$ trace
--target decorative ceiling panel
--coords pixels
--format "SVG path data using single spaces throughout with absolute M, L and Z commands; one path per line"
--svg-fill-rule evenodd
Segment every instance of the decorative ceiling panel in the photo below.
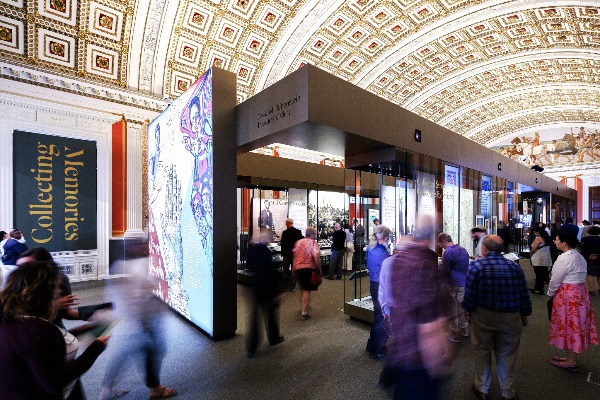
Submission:
M 546 118 L 556 123 L 598 119 L 600 105 L 600 5 L 594 0 L 539 2 L 523 0 L 211 0 L 0 0 L 0 61 L 107 87 L 159 97 L 178 97 L 208 68 L 215 66 L 235 72 L 238 82 L 238 101 L 242 101 L 306 64 L 310 63 L 431 120 L 483 144 L 500 135 L 511 135 Z

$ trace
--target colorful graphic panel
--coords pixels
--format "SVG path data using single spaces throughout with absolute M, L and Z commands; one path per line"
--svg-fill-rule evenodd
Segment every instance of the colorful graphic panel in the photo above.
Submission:
M 211 336 L 213 332 L 213 183 L 212 76 L 210 69 L 148 126 L 148 173 L 149 209 L 150 273 L 158 278 L 159 283 L 155 293 L 175 310 Z

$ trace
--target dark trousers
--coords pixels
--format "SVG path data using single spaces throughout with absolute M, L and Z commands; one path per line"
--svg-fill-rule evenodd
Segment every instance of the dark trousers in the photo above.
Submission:
M 548 266 L 533 266 L 534 271 L 536 276 L 535 281 L 534 290 L 537 291 L 543 292 L 544 290 L 544 283 L 548 282 L 549 278 Z
M 371 326 L 370 336 L 367 343 L 367 351 L 374 353 L 383 354 L 387 338 L 387 333 L 384 326 L 384 319 L 380 303 L 378 299 L 379 282 L 370 281 L 370 291 L 373 302 L 374 312 L 374 318 L 373 323 Z
M 281 285 L 282 289 L 289 290 L 291 291 L 295 289 L 296 285 L 296 277 L 294 272 L 292 268 L 292 257 L 285 257 L 284 255 L 282 265 L 282 281 Z
M 260 314 L 262 314 L 267 332 L 269 343 L 274 344 L 278 342 L 280 336 L 278 316 L 279 302 L 275 299 L 267 300 L 255 299 L 254 305 L 254 309 L 251 316 L 249 337 L 248 338 L 247 349 L 249 353 L 254 353 L 258 345 L 260 337 L 259 330 L 260 320 Z
M 435 400 L 440 398 L 441 381 L 438 379 L 431 379 L 428 374 L 424 369 L 408 370 L 396 367 L 391 367 L 390 372 L 395 385 L 393 397 L 394 400 Z

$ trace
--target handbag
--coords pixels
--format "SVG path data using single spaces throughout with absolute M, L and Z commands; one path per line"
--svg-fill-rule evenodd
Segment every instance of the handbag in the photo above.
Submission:
M 315 258 L 313 250 L 314 250 L 314 241 L 311 250 L 311 255 L 312 261 L 314 268 L 312 269 L 311 280 L 311 286 L 315 288 L 319 287 L 322 283 L 323 280 L 319 266 Z
M 316 287 L 320 286 L 321 285 L 323 280 L 322 276 L 318 270 L 314 269 L 312 270 L 311 279 L 311 286 Z

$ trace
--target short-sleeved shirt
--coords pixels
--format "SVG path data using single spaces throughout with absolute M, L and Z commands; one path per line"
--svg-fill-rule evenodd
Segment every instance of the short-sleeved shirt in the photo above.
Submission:
M 453 287 L 465 287 L 466 277 L 470 261 L 468 252 L 464 248 L 457 244 L 451 246 L 447 246 L 442 257 L 442 271 L 447 274 Z
M 292 251 L 293 253 L 293 270 L 296 270 L 306 268 L 315 268 L 313 261 L 313 257 L 320 257 L 320 248 L 316 240 L 309 238 L 304 238 L 297 241 Z
M 367 246 L 366 257 L 367 267 L 369 272 L 370 280 L 374 282 L 380 282 L 380 275 L 382 264 L 385 259 L 389 257 L 386 247 L 382 244 L 378 244 L 373 248 Z
M 505 258 L 499 252 L 491 252 L 485 257 L 471 263 L 467 274 L 463 307 L 467 312 L 474 312 L 478 306 L 491 311 L 508 313 L 517 312 L 524 316 L 532 315 L 532 306 L 524 273 L 518 264 Z

